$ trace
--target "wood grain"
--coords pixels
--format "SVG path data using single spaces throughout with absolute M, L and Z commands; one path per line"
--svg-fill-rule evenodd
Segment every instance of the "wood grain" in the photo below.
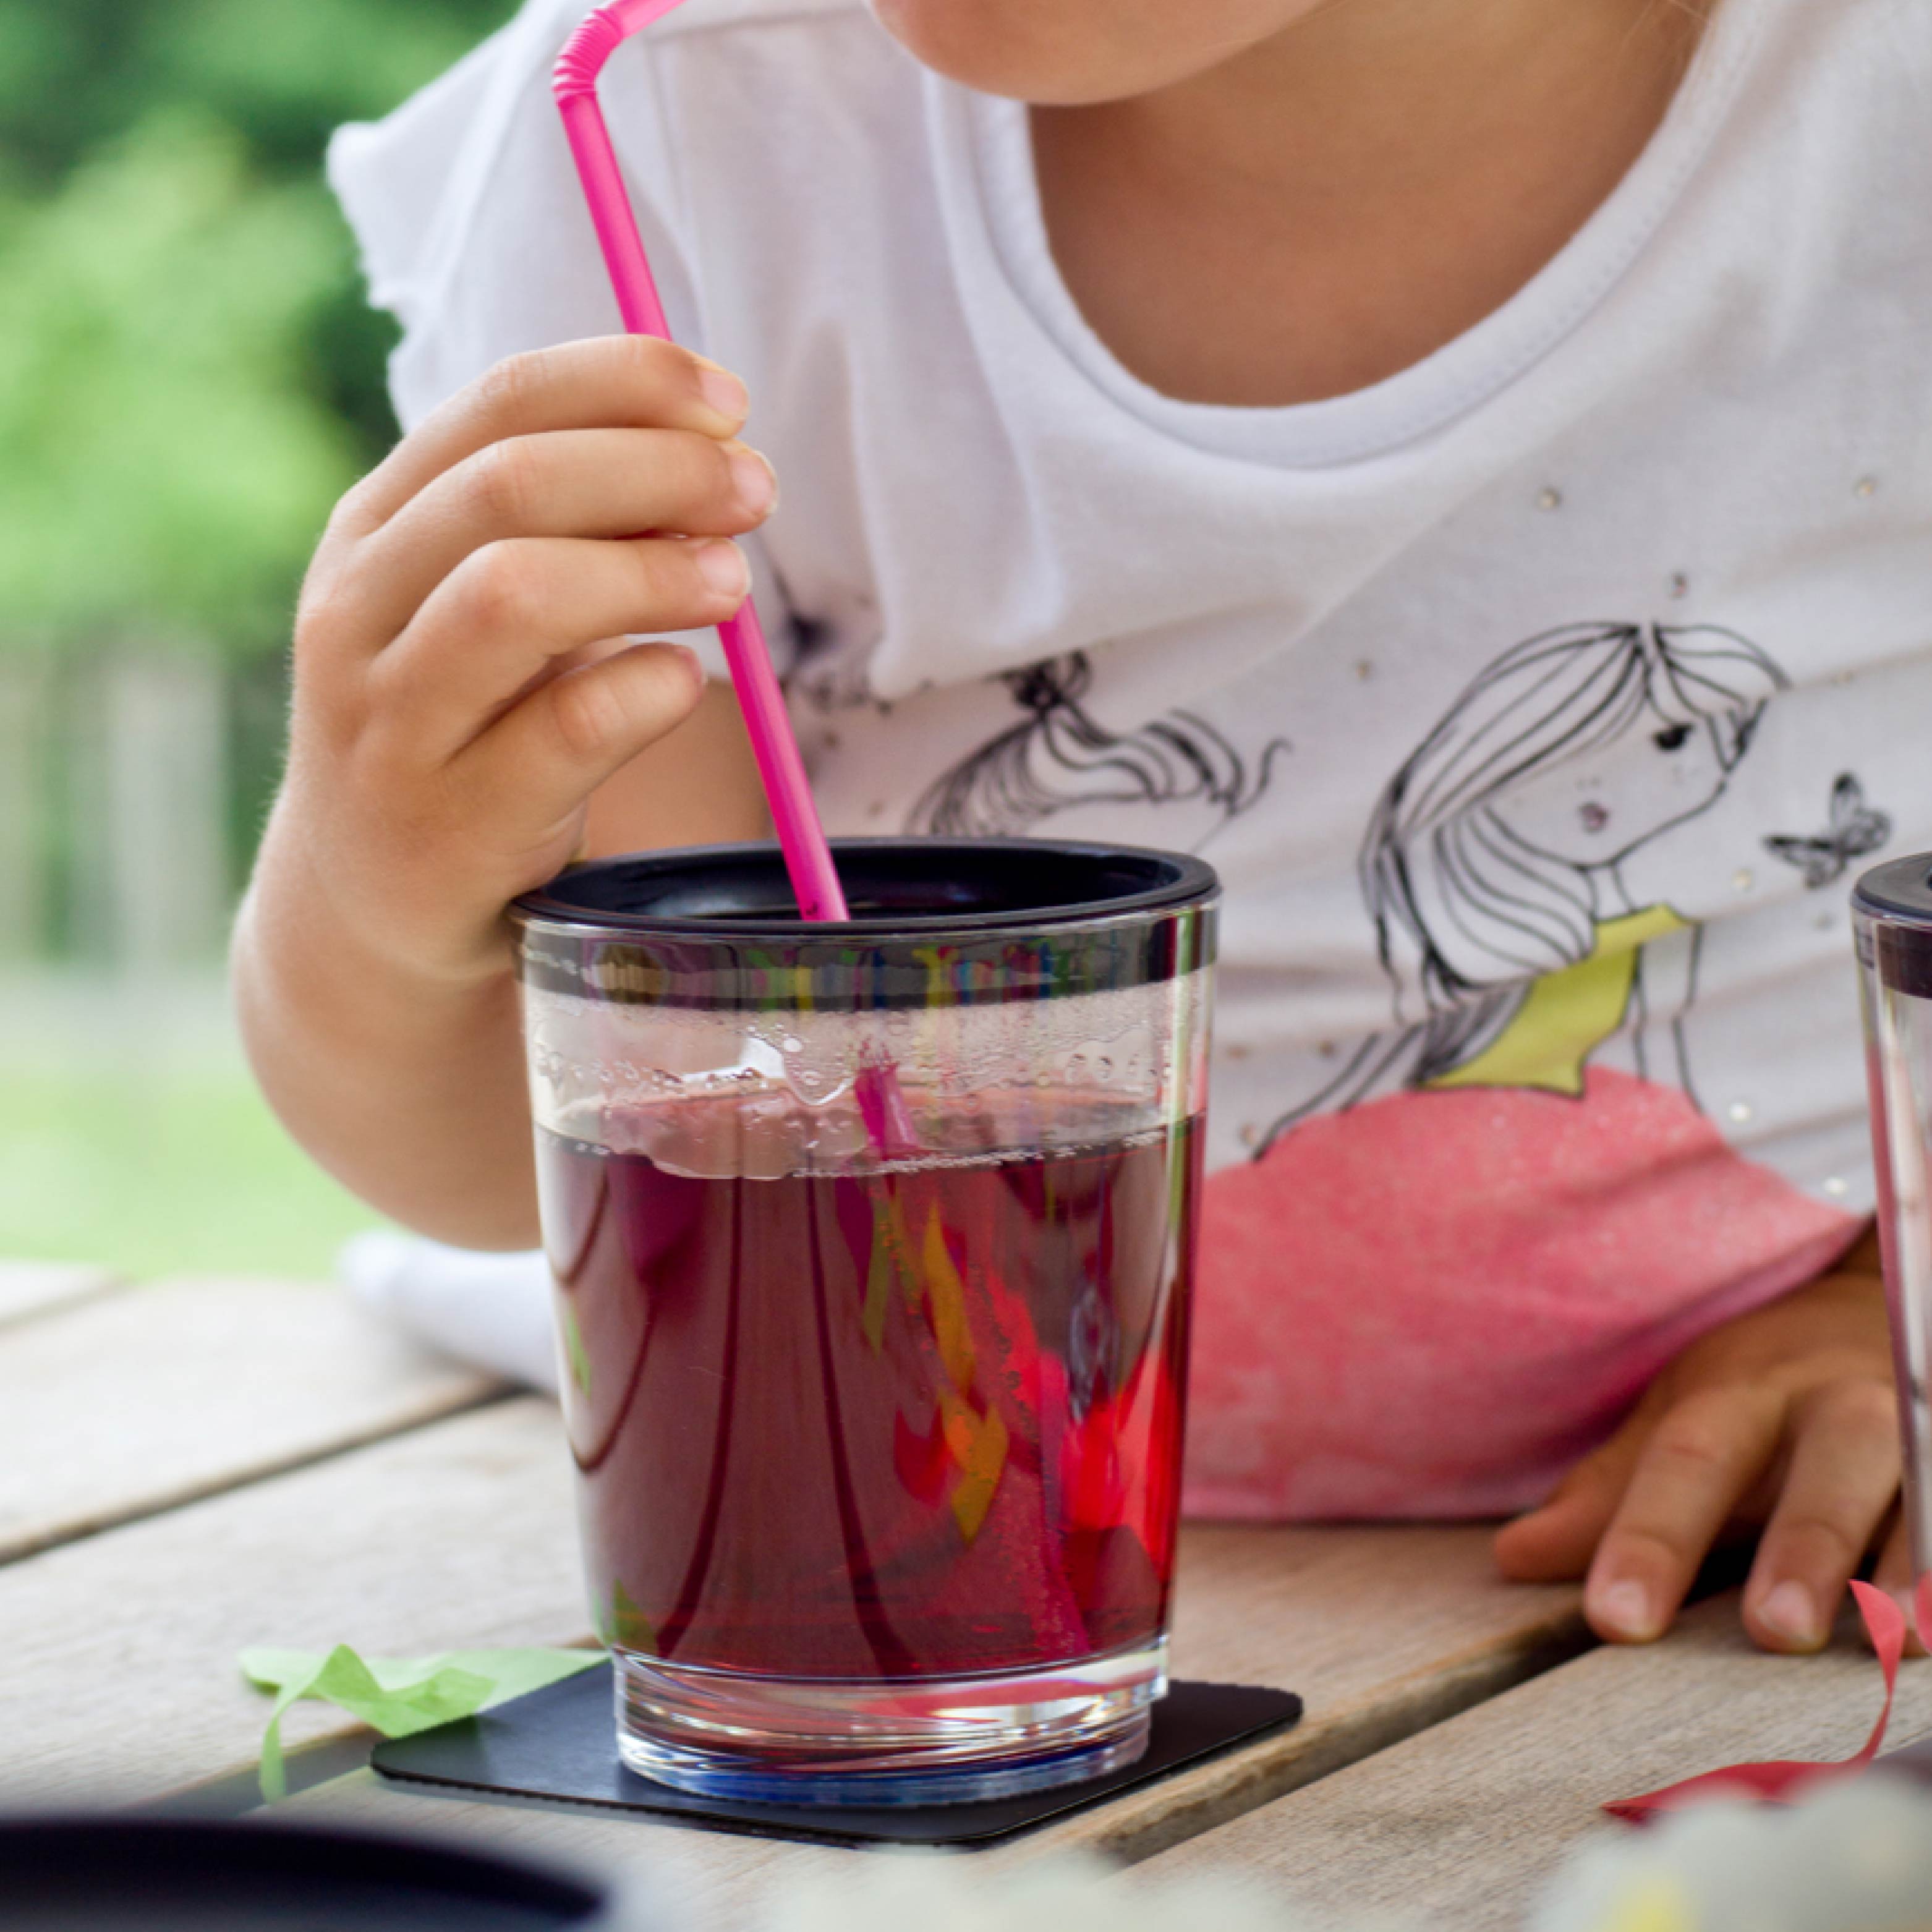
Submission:
M 133 1802 L 248 1767 L 256 1760 L 268 1701 L 243 1681 L 235 1660 L 250 1644 L 325 1649 L 346 1640 L 375 1654 L 423 1654 L 449 1648 L 562 1642 L 586 1634 L 567 1456 L 553 1406 L 522 1396 L 50 1552 L 0 1570 L 1 1804 Z M 349 1734 L 358 1728 L 331 1707 L 301 1705 L 284 1721 L 289 1743 Z
M 1070 1823 L 1062 1836 L 1112 1858 L 1143 1858 L 1454 1714 L 1573 1656 L 1589 1641 L 1574 1586 L 1531 1587 L 1503 1582 L 1493 1570 L 1488 1530 L 1478 1526 L 1299 1528 L 1193 1525 L 1183 1533 L 1174 1640 L 1175 1675 L 1294 1689 L 1304 1696 L 1307 1712 L 1300 1725 Z
M 34 1454 L 0 1460 L 0 1534 L 41 1552 L 0 1570 L 0 1640 L 9 1659 L 0 1796 L 42 1802 L 146 1799 L 232 1776 L 254 1760 L 266 1703 L 236 1672 L 235 1653 L 253 1642 L 322 1648 L 345 1638 L 377 1654 L 495 1643 L 580 1641 L 584 1634 L 567 1467 L 554 1409 L 531 1397 L 500 1401 L 472 1414 L 422 1421 L 488 1390 L 483 1379 L 421 1359 L 328 1290 L 183 1281 L 131 1292 L 22 1325 L 0 1346 L 0 1419 Z M 1003 1861 L 1075 1847 L 1144 1858 L 1412 1734 L 1572 1654 L 1583 1640 L 1574 1590 L 1503 1585 L 1480 1528 L 1286 1529 L 1195 1526 L 1183 1535 L 1174 1666 L 1180 1674 L 1297 1689 L 1309 1706 L 1303 1725 L 1021 1842 Z M 774 1886 L 863 1857 L 555 1807 L 508 1807 L 422 1796 L 359 1778 L 296 1801 L 296 1808 L 510 1839 L 615 1868 L 672 1872 L 718 1926 L 742 1923 Z M 290 1744 L 350 1736 L 356 1727 L 322 1706 L 302 1706 L 288 1720 Z
M 1493 1576 L 1485 1530 L 1468 1528 L 1284 1529 L 1195 1526 L 1184 1533 L 1174 1662 L 1180 1675 L 1279 1685 L 1300 1691 L 1309 1708 L 1302 1726 L 976 1858 L 1004 1864 L 1078 1849 L 1126 1859 L 1144 1858 L 1404 1736 L 1571 1654 L 1583 1640 L 1574 1589 L 1508 1586 Z M 299 1813 L 472 1835 L 675 1886 L 694 1926 L 724 1932 L 756 1921 L 774 1888 L 847 1869 L 873 1854 L 772 1843 L 577 1808 L 510 1805 L 421 1794 L 364 1774 L 323 1786 L 292 1802 Z
M 182 1278 L 82 1301 L 0 1332 L 0 1563 L 398 1431 L 485 1399 L 498 1387 L 489 1377 L 421 1350 L 330 1286 Z
M 79 1264 L 0 1261 L 0 1329 L 110 1292 L 125 1284 L 110 1270 Z
M 1696 1606 L 1671 1636 L 1653 1647 L 1600 1648 L 1138 1868 L 1124 1882 L 1182 1885 L 1209 1874 L 1240 1875 L 1348 1924 L 1413 1917 L 1440 1932 L 1485 1932 L 1520 1925 L 1528 1903 L 1574 1845 L 1592 1834 L 1624 1829 L 1603 1819 L 1598 1807 L 1712 1768 L 1751 1759 L 1844 1757 L 1863 1743 L 1881 1697 L 1879 1670 L 1847 1622 L 1832 1651 L 1816 1658 L 1778 1658 L 1756 1650 L 1742 1633 L 1735 1593 Z M 1905 1665 L 1891 1742 L 1900 1744 L 1932 1730 L 1932 1664 Z

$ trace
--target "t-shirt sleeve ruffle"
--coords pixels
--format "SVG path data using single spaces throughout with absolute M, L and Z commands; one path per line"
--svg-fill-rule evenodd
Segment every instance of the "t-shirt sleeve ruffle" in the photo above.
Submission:
M 586 0 L 532 0 L 506 27 L 381 122 L 341 127 L 328 146 L 327 178 L 357 238 L 372 304 L 394 315 L 403 333 L 389 363 L 389 388 L 398 419 L 406 430 L 501 359 L 525 350 L 618 331 L 620 320 L 549 86 L 556 56 L 586 9 Z M 620 48 L 608 66 L 600 92 L 654 275 L 675 334 L 692 349 L 704 348 L 688 254 L 681 236 L 675 166 L 646 35 Z M 791 661 L 790 628 L 761 545 L 750 541 L 754 585 L 779 670 Z M 710 676 L 726 674 L 714 633 L 680 634 L 699 652 Z

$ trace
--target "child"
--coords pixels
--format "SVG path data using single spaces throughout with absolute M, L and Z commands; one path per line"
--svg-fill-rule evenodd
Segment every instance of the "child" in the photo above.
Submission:
M 236 944 L 243 1022 L 271 1097 L 316 1154 L 380 1208 L 467 1246 L 530 1244 L 536 1208 L 502 904 L 575 854 L 762 836 L 758 789 L 713 647 L 628 641 L 712 626 L 754 584 L 782 654 L 830 829 L 1090 836 L 1204 850 L 1227 885 L 1189 1470 L 1197 1512 L 1270 1517 L 1526 1514 L 1498 1538 L 1511 1576 L 1580 1576 L 1600 1634 L 1637 1641 L 1663 1632 L 1717 1539 L 1762 1526 L 1744 1618 L 1769 1648 L 1818 1648 L 1850 1576 L 1894 1520 L 1898 1472 L 1844 895 L 1860 863 L 1932 844 L 1932 790 L 1912 720 L 1932 699 L 1931 142 L 1932 12 L 1886 0 L 692 0 L 613 60 L 602 94 L 675 327 L 708 356 L 622 338 L 545 84 L 581 0 L 534 0 L 500 35 L 380 127 L 345 130 L 332 163 L 381 302 L 404 323 L 393 386 L 409 435 L 333 519 L 298 614 L 291 761 Z

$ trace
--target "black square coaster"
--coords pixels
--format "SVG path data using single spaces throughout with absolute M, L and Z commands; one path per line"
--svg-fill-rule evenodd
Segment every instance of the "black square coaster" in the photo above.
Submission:
M 1088 1782 L 1010 1798 L 947 1805 L 879 1808 L 792 1807 L 707 1798 L 677 1791 L 634 1774 L 617 1758 L 613 1739 L 611 1676 L 608 1666 L 580 1674 L 469 1719 L 377 1745 L 370 1761 L 387 1778 L 470 1792 L 556 1800 L 687 1818 L 693 1823 L 754 1834 L 847 1844 L 878 1843 L 979 1848 L 1018 1834 L 1299 1720 L 1304 1707 L 1298 1696 L 1272 1689 L 1179 1682 L 1154 1709 L 1148 1751 L 1136 1765 Z

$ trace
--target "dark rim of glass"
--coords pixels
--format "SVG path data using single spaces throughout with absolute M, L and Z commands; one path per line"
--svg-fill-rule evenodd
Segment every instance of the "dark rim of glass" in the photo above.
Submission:
M 1213 868 L 1193 856 L 1109 844 L 1004 839 L 903 838 L 838 839 L 832 850 L 849 892 L 860 902 L 885 878 L 908 893 L 926 882 L 958 891 L 964 882 L 998 880 L 1000 898 L 1022 903 L 975 904 L 964 898 L 932 910 L 914 911 L 894 906 L 844 922 L 806 922 L 796 912 L 776 843 L 730 844 L 630 855 L 580 865 L 512 903 L 512 914 L 521 921 L 579 934 L 718 940 L 736 939 L 868 944 L 956 934 L 970 937 L 1053 932 L 1154 917 L 1212 902 L 1220 890 Z M 680 912 L 602 903 L 662 883 L 656 903 L 676 902 L 677 884 L 702 876 L 762 886 L 772 909 L 751 914 Z M 1072 901 L 1042 889 L 1082 869 L 1113 882 L 1113 890 Z
M 1932 854 L 1918 854 L 1894 860 L 1869 870 L 1859 878 L 1852 896 L 1855 908 L 1866 916 L 1925 928 L 1932 937 Z
M 1858 881 L 1851 902 L 1858 922 L 1856 936 L 1858 957 L 1886 988 L 1919 999 L 1932 999 L 1932 855 L 1918 854 L 1891 860 L 1866 872 Z

